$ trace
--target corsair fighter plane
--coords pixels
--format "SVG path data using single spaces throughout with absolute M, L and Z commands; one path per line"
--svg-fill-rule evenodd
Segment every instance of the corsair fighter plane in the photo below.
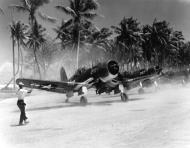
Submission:
M 151 68 L 151 70 L 131 76 L 131 77 L 119 72 L 119 66 L 117 62 L 112 60 L 106 63 L 100 63 L 95 66 L 91 68 L 85 69 L 78 69 L 76 73 L 69 79 L 68 79 L 65 71 L 63 67 L 62 67 L 60 71 L 61 81 L 40 80 L 34 79 L 30 79 L 18 78 L 16 81 L 17 85 L 23 85 L 23 87 L 26 87 L 38 89 L 54 92 L 63 93 L 65 93 L 67 98 L 66 101 L 67 103 L 76 91 L 80 97 L 80 102 L 83 104 L 87 103 L 87 98 L 86 96 L 89 88 L 95 88 L 97 94 L 101 94 L 101 93 L 114 91 L 115 94 L 120 93 L 121 99 L 124 103 L 128 100 L 128 96 L 126 92 L 127 90 L 126 88 L 133 83 L 139 83 L 154 76 L 159 74 L 161 70 L 160 68 Z

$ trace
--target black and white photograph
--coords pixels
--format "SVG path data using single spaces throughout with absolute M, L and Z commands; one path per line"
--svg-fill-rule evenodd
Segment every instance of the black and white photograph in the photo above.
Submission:
M 0 148 L 190 148 L 190 0 L 0 0 Z

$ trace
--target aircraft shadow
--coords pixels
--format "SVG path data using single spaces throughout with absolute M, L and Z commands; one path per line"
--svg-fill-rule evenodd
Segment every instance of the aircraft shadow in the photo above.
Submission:
M 31 108 L 26 109 L 26 111 L 31 111 L 46 110 L 55 109 L 64 108 L 79 107 L 84 107 L 92 105 L 93 106 L 109 106 L 113 104 L 114 103 L 123 103 L 122 102 L 121 100 L 109 100 L 105 101 L 95 102 L 90 102 L 84 105 L 82 104 L 79 103 L 81 102 L 74 102 L 64 103 L 60 105 L 52 106 L 41 107 Z M 123 102 L 124 104 L 125 103 L 135 101 L 143 100 L 145 98 L 132 98 L 134 99 L 130 99 L 126 102 Z M 19 112 L 18 109 L 17 111 L 13 111 L 15 112 Z
M 144 93 L 140 94 L 137 92 L 131 92 L 127 94 L 130 96 L 138 95 L 151 94 L 155 92 L 152 91 L 145 91 Z M 108 98 L 112 97 L 113 98 L 120 97 L 120 94 L 116 94 L 116 95 L 111 94 L 111 95 L 102 96 L 102 98 Z

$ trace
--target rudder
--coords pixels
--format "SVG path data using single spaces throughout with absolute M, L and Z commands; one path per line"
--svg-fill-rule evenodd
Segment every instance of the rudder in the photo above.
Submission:
M 68 81 L 67 75 L 65 70 L 64 67 L 61 67 L 60 72 L 60 77 L 61 81 Z

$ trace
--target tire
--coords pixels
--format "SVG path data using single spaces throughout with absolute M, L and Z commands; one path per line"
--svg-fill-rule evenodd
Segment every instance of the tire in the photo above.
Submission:
M 84 105 L 88 103 L 86 102 L 88 102 L 86 97 L 85 96 L 81 96 L 80 101 L 81 104 Z
M 138 93 L 139 94 L 144 94 L 144 89 L 143 88 L 139 88 Z
M 121 93 L 121 101 L 125 102 L 128 101 L 128 95 L 124 93 Z

